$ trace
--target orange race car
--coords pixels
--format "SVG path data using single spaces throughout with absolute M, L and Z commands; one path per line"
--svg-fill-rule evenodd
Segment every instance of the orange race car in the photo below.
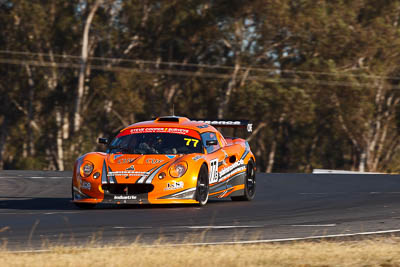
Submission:
M 133 124 L 121 130 L 114 139 L 100 138 L 99 143 L 107 144 L 106 153 L 98 152 L 92 152 L 79 157 L 75 163 L 72 182 L 72 200 L 75 205 L 81 208 L 90 208 L 99 203 L 134 204 L 160 204 L 183 203 L 205 205 L 209 198 L 224 198 L 229 197 L 233 200 L 239 200 L 248 201 L 254 199 L 256 186 L 255 167 L 255 158 L 247 142 L 240 138 L 224 138 L 221 133 L 212 126 L 233 127 L 246 127 L 250 132 L 252 125 L 245 121 L 226 121 L 220 120 L 208 121 L 190 120 L 184 117 L 168 116 Z

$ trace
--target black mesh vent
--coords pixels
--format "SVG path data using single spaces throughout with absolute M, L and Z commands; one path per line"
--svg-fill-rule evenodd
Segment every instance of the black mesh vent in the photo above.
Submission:
M 106 184 L 102 185 L 102 190 L 107 191 L 111 194 L 123 195 L 127 194 L 125 195 L 148 193 L 152 191 L 153 191 L 154 187 L 152 184 Z
M 161 117 L 156 120 L 159 122 L 179 122 L 179 117 Z

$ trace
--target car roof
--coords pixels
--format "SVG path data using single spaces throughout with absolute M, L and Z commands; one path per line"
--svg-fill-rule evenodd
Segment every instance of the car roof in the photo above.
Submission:
M 217 132 L 217 129 L 210 125 L 203 122 L 193 121 L 185 117 L 175 116 L 165 116 L 163 117 L 159 117 L 153 120 L 140 122 L 132 124 L 121 130 L 122 131 L 129 129 L 140 127 L 169 127 L 182 128 L 194 130 L 200 133 L 207 132 Z

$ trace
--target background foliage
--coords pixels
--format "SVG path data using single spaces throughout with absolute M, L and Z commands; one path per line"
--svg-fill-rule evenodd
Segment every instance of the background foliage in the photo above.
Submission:
M 167 1 L 145 0 L 0 0 L 0 169 L 72 169 L 73 162 L 80 154 L 104 148 L 96 146 L 96 138 L 110 135 L 122 127 L 138 121 L 171 114 L 173 105 L 176 114 L 198 118 L 252 119 L 255 131 L 250 135 L 237 131 L 226 131 L 226 135 L 239 135 L 248 139 L 256 155 L 259 170 L 270 172 L 308 172 L 316 168 L 395 172 L 400 171 L 400 25 L 400 1 L 342 0 L 254 0 L 250 1 L 228 0 L 175 0 Z

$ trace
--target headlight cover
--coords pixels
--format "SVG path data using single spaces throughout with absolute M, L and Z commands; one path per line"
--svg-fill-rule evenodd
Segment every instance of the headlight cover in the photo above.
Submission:
M 93 163 L 86 161 L 81 165 L 81 176 L 86 177 L 88 177 L 93 171 L 94 167 Z
M 185 162 L 183 161 L 178 163 L 177 163 L 171 166 L 169 170 L 169 172 L 170 176 L 174 178 L 178 178 L 182 176 L 186 173 L 188 166 L 189 165 Z

